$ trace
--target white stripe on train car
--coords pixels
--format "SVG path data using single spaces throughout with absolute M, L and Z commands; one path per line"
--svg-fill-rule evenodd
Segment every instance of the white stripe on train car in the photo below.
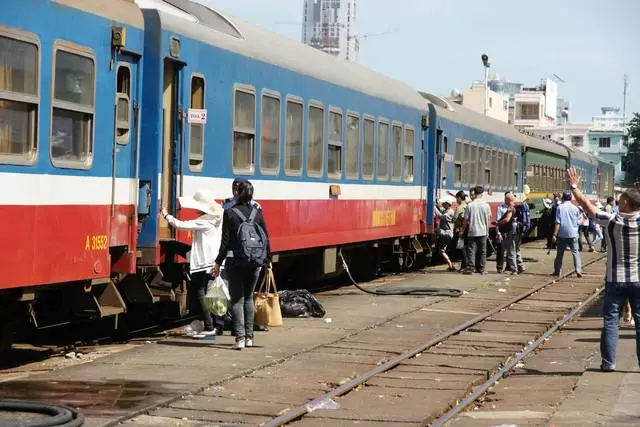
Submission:
M 112 200 L 112 177 L 97 177 L 58 175 L 34 174 L 0 173 L 0 205 L 30 206 L 47 205 L 110 205 Z M 137 180 L 128 178 L 117 178 L 115 187 L 116 193 L 115 203 L 119 205 L 137 204 L 138 189 Z
M 273 180 L 249 179 L 254 186 L 254 196 L 256 200 L 326 200 L 330 199 L 329 191 L 330 185 L 339 185 L 341 193 L 338 200 L 420 200 L 422 194 L 426 193 L 426 187 L 422 188 L 418 185 L 393 185 L 337 183 Z M 184 177 L 183 185 L 184 195 L 190 196 L 200 189 L 206 189 L 212 192 L 219 200 L 231 196 L 233 179 L 229 178 L 204 177 L 188 175 Z

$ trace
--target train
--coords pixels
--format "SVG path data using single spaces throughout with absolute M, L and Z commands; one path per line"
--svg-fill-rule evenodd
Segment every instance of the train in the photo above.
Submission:
M 0 351 L 9 347 L 14 329 L 25 324 L 38 328 L 64 320 L 117 318 L 125 313 L 150 311 L 162 305 L 163 316 L 184 316 L 189 310 L 187 259 L 191 235 L 170 229 L 159 213 L 161 207 L 186 220 L 196 214 L 179 206 L 178 198 L 206 187 L 220 201 L 231 195 L 231 181 L 240 175 L 251 180 L 268 222 L 275 272 L 286 282 L 340 274 L 343 257 L 355 275 L 363 279 L 374 277 L 385 265 L 399 270 L 423 267 L 430 261 L 436 199 L 441 195 L 483 184 L 488 190 L 487 197 L 495 211 L 506 189 L 521 193 L 526 189 L 534 223 L 543 216 L 543 199 L 565 188 L 564 171 L 568 166 L 580 168 L 583 189 L 594 202 L 613 193 L 613 165 L 548 139 L 539 138 L 359 65 L 342 60 L 190 0 L 24 0 L 6 2 L 0 18 L 0 219 L 5 226 L 0 254 Z

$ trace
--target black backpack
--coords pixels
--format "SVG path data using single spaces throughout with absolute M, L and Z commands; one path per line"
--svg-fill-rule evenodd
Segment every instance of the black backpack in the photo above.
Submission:
M 237 242 L 238 248 L 234 252 L 234 264 L 242 266 L 244 265 L 261 266 L 264 264 L 267 258 L 267 251 L 268 239 L 264 230 L 260 225 L 255 222 L 258 211 L 254 206 L 248 219 L 240 210 L 235 207 L 231 209 L 242 221 L 237 230 Z

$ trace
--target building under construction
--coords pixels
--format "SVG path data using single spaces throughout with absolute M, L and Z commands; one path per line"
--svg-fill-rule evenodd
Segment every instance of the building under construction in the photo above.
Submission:
M 356 61 L 359 49 L 359 43 L 356 33 L 356 0 L 304 0 L 302 38 L 303 42 L 327 53 L 347 60 Z

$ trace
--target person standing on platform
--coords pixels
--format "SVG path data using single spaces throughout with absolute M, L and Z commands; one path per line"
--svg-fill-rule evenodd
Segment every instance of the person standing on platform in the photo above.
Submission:
M 456 201 L 457 205 L 456 209 L 454 213 L 454 235 L 457 235 L 456 246 L 458 246 L 458 241 L 462 240 L 462 241 L 466 240 L 466 236 L 462 232 L 462 228 L 464 220 L 464 214 L 467 204 L 467 194 L 461 190 L 456 193 Z M 466 268 L 466 252 L 463 247 L 461 258 L 461 272 Z
M 467 265 L 464 274 L 473 274 L 474 271 L 481 274 L 486 274 L 487 239 L 489 231 L 489 224 L 491 217 L 491 212 L 489 204 L 483 200 L 484 188 L 481 186 L 476 186 L 472 191 L 472 202 L 468 204 L 465 210 L 462 233 L 467 233 L 467 243 L 466 247 L 467 259 Z
M 508 271 L 516 272 L 515 257 L 515 241 L 514 237 L 515 229 L 515 198 L 512 192 L 505 192 L 504 203 L 499 206 L 497 210 L 496 235 L 496 240 L 498 243 L 496 258 L 496 268 L 498 273 L 503 273 L 506 254 L 506 262 Z
M 553 276 L 560 276 L 562 267 L 564 253 L 566 248 L 570 248 L 573 258 L 575 270 L 578 277 L 582 277 L 581 262 L 581 255 L 579 252 L 579 236 L 578 232 L 579 228 L 580 214 L 578 207 L 571 203 L 572 197 L 571 193 L 567 192 L 563 194 L 563 203 L 559 205 L 556 211 L 556 223 L 553 234 L 553 243 L 557 243 L 557 253 L 554 265 L 554 271 Z
M 621 195 L 619 201 L 619 213 L 610 213 L 599 211 L 580 191 L 577 186 L 578 178 L 575 169 L 569 169 L 567 173 L 568 180 L 576 200 L 583 208 L 597 223 L 603 227 L 608 244 L 607 261 L 605 281 L 605 294 L 603 306 L 603 327 L 601 335 L 600 346 L 602 361 L 600 367 L 602 371 L 609 372 L 616 370 L 616 349 L 619 336 L 619 321 L 621 308 L 627 299 L 630 299 L 631 309 L 636 327 L 636 353 L 640 364 L 640 188 L 630 188 Z
M 437 248 L 442 257 L 448 265 L 448 271 L 456 271 L 455 267 L 447 254 L 448 247 L 453 238 L 454 213 L 452 206 L 453 201 L 451 196 L 444 196 L 439 202 L 440 206 L 436 208 L 435 213 L 439 220 L 439 226 L 436 232 L 437 241 L 436 242 Z

